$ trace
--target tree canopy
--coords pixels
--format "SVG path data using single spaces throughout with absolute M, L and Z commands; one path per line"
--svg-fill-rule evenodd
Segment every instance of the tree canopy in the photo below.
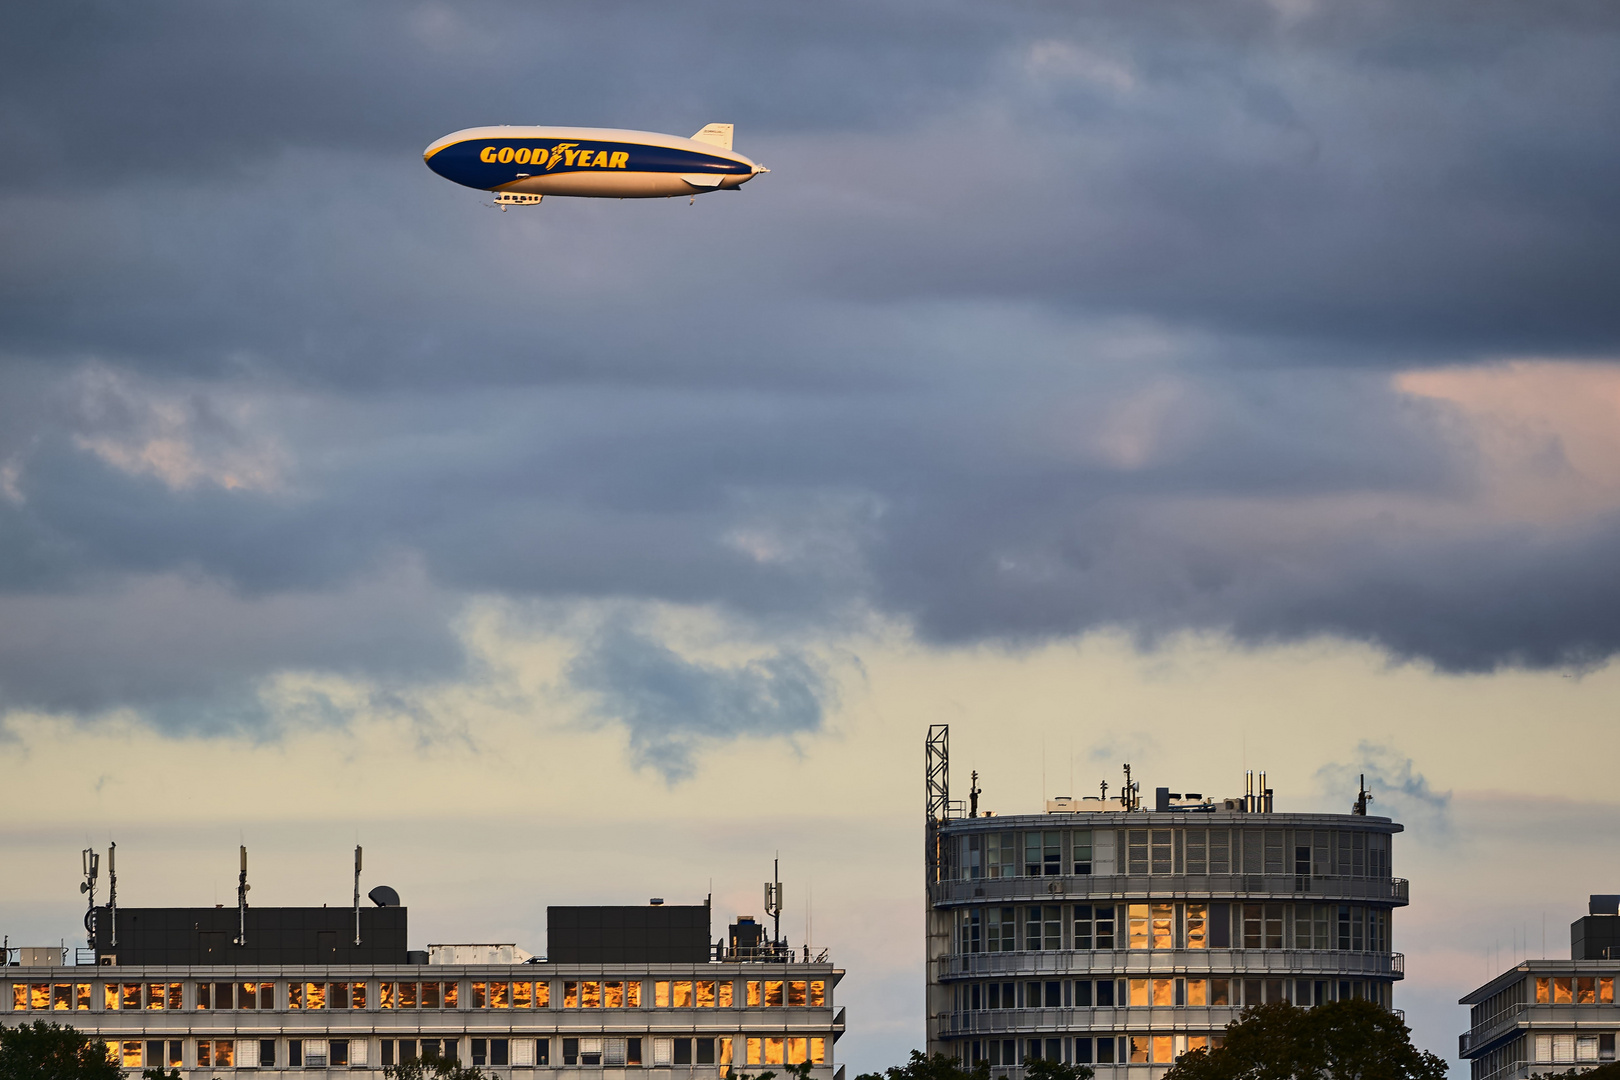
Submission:
M 458 1061 L 431 1054 L 415 1060 L 385 1067 L 384 1075 L 387 1080 L 486 1080 L 486 1075 L 478 1067 L 461 1065 Z
M 990 1080 L 990 1065 L 983 1060 L 968 1066 L 940 1052 L 929 1057 L 914 1049 L 907 1064 L 888 1068 L 884 1073 L 868 1073 L 858 1076 L 855 1080 Z M 1026 1080 L 1090 1080 L 1094 1072 L 1089 1066 L 1068 1064 L 1044 1059 L 1025 1059 Z
M 0 1026 L 0 1080 L 122 1080 L 123 1074 L 119 1066 L 110 1059 L 104 1043 L 69 1026 L 37 1021 L 13 1028 Z
M 1184 1054 L 1166 1074 L 1165 1080 L 1446 1080 L 1448 1069 L 1443 1059 L 1410 1044 L 1409 1030 L 1395 1013 L 1369 1001 L 1348 1000 L 1328 1003 L 1309 1009 L 1297 1008 L 1284 1002 L 1252 1007 L 1226 1029 L 1222 1047 Z

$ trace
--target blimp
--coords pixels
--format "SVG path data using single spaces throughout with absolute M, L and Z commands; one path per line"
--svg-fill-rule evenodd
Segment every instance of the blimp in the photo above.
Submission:
M 600 198 L 666 198 L 735 189 L 769 169 L 732 150 L 733 124 L 708 124 L 690 138 L 643 131 L 601 128 L 528 126 L 471 127 L 445 136 L 425 148 L 424 161 L 433 172 L 460 185 L 494 193 L 496 205 L 503 207 L 537 205 L 546 195 Z

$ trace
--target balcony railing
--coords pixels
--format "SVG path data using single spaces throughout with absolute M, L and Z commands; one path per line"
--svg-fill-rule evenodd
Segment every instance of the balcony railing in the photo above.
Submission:
M 1471 1053 L 1500 1039 L 1505 1033 L 1517 1029 L 1523 1015 L 1530 1006 L 1525 1002 L 1519 1002 L 1511 1005 L 1488 1019 L 1485 1023 L 1474 1027 L 1459 1036 L 1459 1054 L 1465 1058 Z
M 1033 876 L 955 880 L 933 883 L 929 888 L 931 903 L 942 905 L 1011 901 L 1047 901 L 1059 898 L 1083 901 L 1093 897 L 1108 899 L 1170 899 L 1176 897 L 1248 898 L 1255 897 L 1302 898 L 1329 900 L 1378 900 L 1402 907 L 1409 903 L 1409 881 L 1401 878 L 1361 878 L 1324 875 L 1266 875 L 1236 874 L 1170 875 L 1118 874 L 1108 875 Z
M 1096 974 L 1122 977 L 1177 975 L 1337 977 L 1369 974 L 1404 979 L 1404 954 L 1314 950 L 1217 949 L 1213 950 L 1119 950 L 1088 951 L 1039 951 L 951 954 L 937 958 L 939 978 Z
M 1203 1016 L 1211 1028 L 1222 1028 L 1242 1014 L 1242 1006 L 1080 1006 L 1071 1008 L 1000 1009 L 943 1013 L 937 1016 L 941 1036 L 953 1038 L 971 1036 L 1028 1033 L 1057 1033 L 1088 1030 L 1101 1030 L 1119 1033 L 1162 1031 L 1171 1023 L 1183 1028 L 1197 1025 L 1192 1016 Z M 1390 1011 L 1404 1023 L 1403 1010 Z M 1104 1015 L 1093 1018 L 1100 1010 Z

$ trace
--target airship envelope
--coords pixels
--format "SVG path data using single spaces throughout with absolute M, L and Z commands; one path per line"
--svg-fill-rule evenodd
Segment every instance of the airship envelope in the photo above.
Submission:
M 428 167 L 444 178 L 465 186 L 495 193 L 497 205 L 537 204 L 545 195 L 610 198 L 664 198 L 735 189 L 766 169 L 732 150 L 732 124 L 709 124 L 690 138 L 640 131 L 598 128 L 501 126 L 471 128 L 452 133 L 431 144 L 423 154 Z

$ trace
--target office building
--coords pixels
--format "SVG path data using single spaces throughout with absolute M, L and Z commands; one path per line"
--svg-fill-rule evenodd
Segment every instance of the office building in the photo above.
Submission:
M 1049 799 L 1039 811 L 1003 815 L 979 810 L 977 776 L 966 804 L 949 798 L 948 731 L 932 728 L 927 747 L 927 1048 L 967 1061 L 986 1060 L 1000 1074 L 1020 1074 L 1027 1058 L 1052 1058 L 1092 1065 L 1100 1074 L 1147 1079 L 1162 1074 L 1182 1052 L 1219 1043 L 1224 1029 L 1245 1006 L 1280 1000 L 1302 1005 L 1358 997 L 1393 1007 L 1393 985 L 1403 977 L 1403 957 L 1392 949 L 1392 913 L 1408 902 L 1407 882 L 1392 875 L 1391 842 L 1401 825 L 1366 813 L 1369 796 L 1359 793 L 1352 814 L 1277 813 L 1263 776 L 1240 798 L 1215 799 L 1160 787 L 1146 806 L 1128 772 L 1116 796 Z
M 1470 1063 L 1471 1080 L 1508 1080 L 1588 1068 L 1616 1060 L 1616 1034 L 1620 1032 L 1620 1010 L 1615 1003 L 1614 990 L 1620 964 L 1620 895 L 1596 895 L 1589 897 L 1589 913 L 1571 924 L 1570 959 L 1526 959 L 1460 999 L 1459 1003 L 1470 1007 L 1470 1028 L 1459 1040 L 1459 1056 Z
M 821 954 L 771 941 L 761 924 L 741 916 L 725 940 L 709 941 L 709 904 L 547 909 L 549 958 L 535 958 L 511 944 L 455 943 L 407 950 L 407 911 L 385 887 L 372 892 L 390 903 L 372 908 L 95 909 L 95 964 L 68 965 L 62 950 L 13 950 L 0 974 L 0 1023 L 13 1026 L 41 1019 L 69 1024 L 104 1040 L 117 1060 L 130 1069 L 173 1066 L 189 1077 L 308 1075 L 323 1070 L 357 1078 L 381 1078 L 385 1066 L 435 1054 L 479 1066 L 502 1080 L 558 1074 L 589 1080 L 622 1080 L 648 1069 L 660 1080 L 717 1078 L 728 1069 L 808 1063 L 819 1080 L 842 1080 L 833 1048 L 845 1025 L 834 998 L 841 973 Z

